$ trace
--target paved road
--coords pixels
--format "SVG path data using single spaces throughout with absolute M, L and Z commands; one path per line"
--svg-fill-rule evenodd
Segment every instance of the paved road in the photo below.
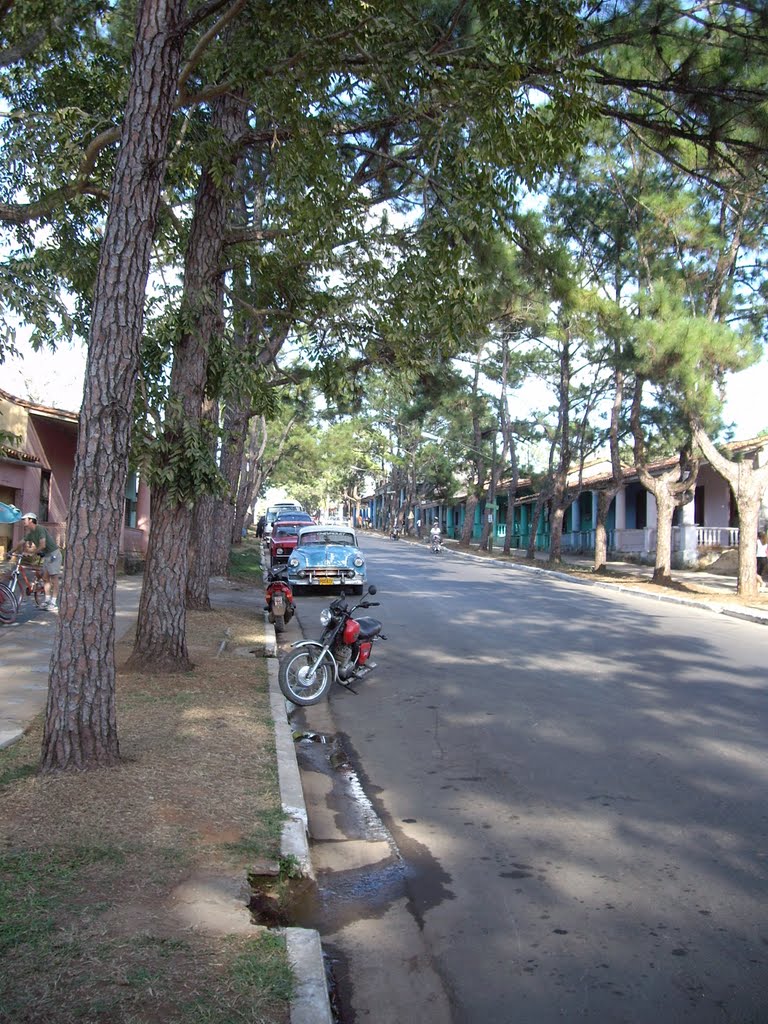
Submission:
M 337 691 L 330 705 L 304 714 L 306 728 L 339 733 L 349 760 L 398 850 L 392 858 L 378 831 L 368 837 L 369 859 L 352 843 L 356 863 L 339 861 L 332 830 L 317 836 L 314 850 L 324 887 L 320 933 L 336 961 L 347 1011 L 359 1020 L 465 1024 L 549 1024 L 556 1021 L 752 1024 L 768 1019 L 768 928 L 765 912 L 768 876 L 767 629 L 759 625 L 505 567 L 365 537 L 371 577 L 380 587 L 380 616 L 391 639 L 378 650 L 379 670 L 352 696 Z M 339 820 L 339 806 L 316 764 L 306 771 L 309 792 Z M 316 635 L 321 596 L 300 600 L 300 618 L 307 635 Z

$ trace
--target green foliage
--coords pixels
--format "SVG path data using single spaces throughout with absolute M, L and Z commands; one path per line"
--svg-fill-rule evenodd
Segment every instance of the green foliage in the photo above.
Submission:
M 643 376 L 673 390 L 685 414 L 697 416 L 710 423 L 717 415 L 720 400 L 712 386 L 721 381 L 725 371 L 741 369 L 759 359 L 759 349 L 748 331 L 737 332 L 727 324 L 692 315 L 680 297 L 663 282 L 659 282 L 652 293 L 640 296 L 639 307 L 641 318 L 636 328 L 636 346 L 637 370 Z
M 216 464 L 211 423 L 205 421 L 195 424 L 184 417 L 180 404 L 172 400 L 166 407 L 163 430 L 155 436 L 146 435 L 134 439 L 133 458 L 149 486 L 162 491 L 170 503 L 192 508 L 200 494 L 223 496 L 228 487 Z

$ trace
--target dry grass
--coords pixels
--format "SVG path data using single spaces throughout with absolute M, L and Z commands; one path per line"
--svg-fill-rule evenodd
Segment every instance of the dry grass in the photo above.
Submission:
M 192 924 L 177 912 L 179 887 L 201 877 L 215 889 L 234 889 L 260 861 L 278 861 L 281 812 L 264 659 L 246 653 L 263 645 L 263 625 L 250 612 L 230 610 L 189 614 L 194 672 L 169 678 L 119 671 L 117 695 L 122 764 L 114 769 L 43 778 L 34 774 L 40 746 L 40 722 L 17 744 L 0 754 L 0 1021 L 102 1024 L 195 1024 L 244 1021 L 286 1023 L 291 980 L 280 935 L 249 927 L 244 909 L 242 934 L 215 934 L 225 929 Z M 118 664 L 123 665 L 131 649 L 125 645 L 118 650 Z

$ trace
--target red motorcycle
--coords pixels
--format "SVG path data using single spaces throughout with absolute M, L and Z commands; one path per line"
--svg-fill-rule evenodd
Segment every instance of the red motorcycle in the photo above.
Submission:
M 265 609 L 268 613 L 269 622 L 273 624 L 277 634 L 283 633 L 286 625 L 295 614 L 296 608 L 293 599 L 292 589 L 286 579 L 287 565 L 281 565 L 268 572 L 265 596 Z
M 324 628 L 320 640 L 305 640 L 292 644 L 292 649 L 281 661 L 279 669 L 279 684 L 284 697 L 298 706 L 314 705 L 327 696 L 333 681 L 337 682 L 352 690 L 351 684 L 369 673 L 377 666 L 370 658 L 375 639 L 386 639 L 381 632 L 382 625 L 378 620 L 368 617 L 353 618 L 353 611 L 376 606 L 378 602 L 364 600 L 350 608 L 342 591 L 341 596 L 321 613 L 320 621 Z M 376 593 L 376 586 L 370 585 L 366 594 L 372 596 Z

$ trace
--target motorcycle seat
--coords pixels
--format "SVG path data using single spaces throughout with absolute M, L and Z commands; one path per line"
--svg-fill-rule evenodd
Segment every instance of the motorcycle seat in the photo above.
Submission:
M 367 639 L 373 638 L 381 632 L 382 626 L 381 622 L 371 617 L 364 616 L 356 619 L 360 627 L 360 638 Z

